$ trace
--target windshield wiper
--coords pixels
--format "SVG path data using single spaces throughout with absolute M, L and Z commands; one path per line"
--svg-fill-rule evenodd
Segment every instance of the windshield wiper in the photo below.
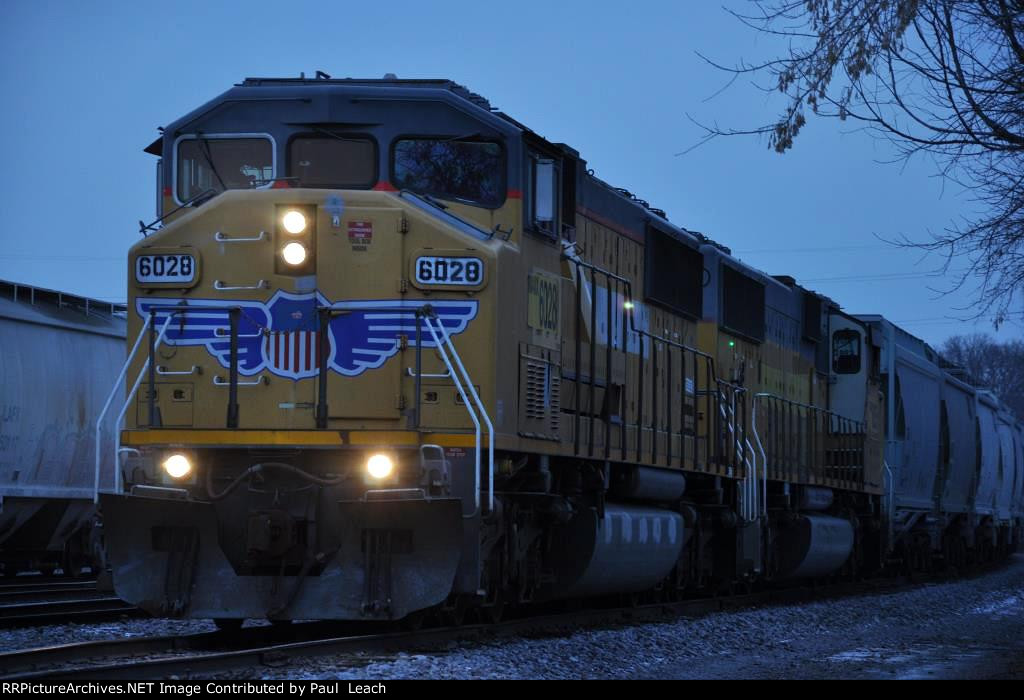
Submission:
M 316 126 L 309 127 L 315 132 L 317 132 L 345 142 L 360 143 L 366 143 L 366 138 L 353 138 L 340 135 L 338 133 Z
M 167 213 L 162 215 L 149 224 L 145 224 L 142 220 L 139 220 L 140 234 L 146 236 L 151 232 L 159 230 L 158 224 L 161 224 L 166 218 L 179 211 L 193 205 L 197 205 L 205 202 L 209 198 L 215 196 L 219 193 L 212 188 L 208 188 L 186 201 L 181 205 Z
M 465 141 L 472 142 L 478 141 L 482 138 L 482 134 L 478 131 L 443 139 L 441 139 L 441 142 L 461 142 Z
M 207 139 L 199 134 L 199 140 L 202 148 L 200 149 L 207 163 L 221 185 L 222 190 L 226 190 L 228 189 L 225 183 L 219 174 L 213 162 Z

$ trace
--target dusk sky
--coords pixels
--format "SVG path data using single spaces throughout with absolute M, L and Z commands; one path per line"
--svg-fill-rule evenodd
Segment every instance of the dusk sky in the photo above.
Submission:
M 742 80 L 713 98 L 729 77 L 700 60 L 697 51 L 723 63 L 769 57 L 773 44 L 740 25 L 716 3 L 640 2 L 627 6 L 587 2 L 523 2 L 513 6 L 474 2 L 390 3 L 304 2 L 54 2 L 6 0 L 0 30 L 0 85 L 6 106 L 0 113 L 0 137 L 8 163 L 0 172 L 0 278 L 117 301 L 125 300 L 127 248 L 139 238 L 137 221 L 155 218 L 155 158 L 141 151 L 158 135 L 156 130 L 249 76 L 285 77 L 322 70 L 336 77 L 365 77 L 450 78 L 487 97 L 493 104 L 549 139 L 575 146 L 598 176 L 666 210 L 674 223 L 712 236 L 750 264 L 773 274 L 787 274 L 839 302 L 850 313 L 881 313 L 936 346 L 952 334 L 992 330 L 990 321 L 964 323 L 971 291 L 941 295 L 956 279 L 933 275 L 942 259 L 891 247 L 879 239 L 925 239 L 971 211 L 972 203 L 958 188 L 934 176 L 934 164 L 924 160 L 893 166 L 891 150 L 850 123 L 811 120 L 792 151 L 781 157 L 754 138 L 719 139 L 681 156 L 702 134 L 689 118 L 743 128 L 772 118 L 783 102 Z M 999 338 L 1021 337 L 1024 329 L 1018 320 L 1002 327 Z

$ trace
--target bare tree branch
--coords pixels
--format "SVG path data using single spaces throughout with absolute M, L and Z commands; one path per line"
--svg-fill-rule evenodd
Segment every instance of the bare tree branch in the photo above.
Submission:
M 1024 0 L 751 0 L 751 13 L 728 11 L 744 26 L 790 41 L 786 54 L 755 63 L 743 61 L 731 68 L 701 55 L 709 64 L 734 75 L 763 76 L 786 103 L 777 118 L 767 123 L 744 127 L 723 127 L 696 122 L 705 132 L 700 144 L 718 136 L 755 135 L 767 138 L 768 146 L 781 154 L 791 149 L 809 115 L 861 122 L 872 134 L 889 142 L 899 160 L 926 153 L 935 163 L 937 174 L 971 193 L 977 211 L 927 240 L 900 239 L 896 244 L 946 255 L 945 271 L 953 259 L 965 262 L 953 288 L 975 285 L 974 314 L 1003 322 L 1024 293 Z

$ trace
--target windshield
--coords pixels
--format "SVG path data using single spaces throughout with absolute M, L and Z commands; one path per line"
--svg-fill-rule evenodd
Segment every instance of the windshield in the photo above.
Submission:
M 490 207 L 499 207 L 505 200 L 504 186 L 505 172 L 503 150 L 498 143 L 464 141 L 449 139 L 404 139 L 396 142 L 394 147 L 393 184 L 399 188 L 443 198 L 462 200 Z
M 299 186 L 307 187 L 366 188 L 371 187 L 376 183 L 377 155 L 375 142 L 365 138 L 353 138 L 325 134 L 321 135 L 304 135 L 295 137 L 289 146 L 288 175 L 298 178 Z
M 273 148 L 270 140 L 263 138 L 212 138 L 208 139 L 190 138 L 181 141 L 178 146 L 177 177 L 177 194 L 179 201 L 186 202 L 209 190 L 219 192 L 228 189 L 244 189 L 268 184 L 273 179 Z

